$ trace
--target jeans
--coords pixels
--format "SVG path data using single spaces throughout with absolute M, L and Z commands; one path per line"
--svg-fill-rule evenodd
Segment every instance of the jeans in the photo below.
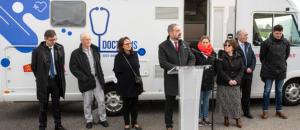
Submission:
M 282 110 L 282 93 L 283 81 L 285 80 L 281 79 L 283 80 L 275 80 L 275 97 L 276 107 L 276 111 L 278 111 Z M 272 86 L 274 80 L 270 79 L 266 79 L 265 82 L 263 97 L 263 110 L 266 111 L 268 110 L 269 102 L 270 93 Z
M 207 91 L 201 91 L 200 97 L 199 108 L 199 117 L 200 119 L 204 118 L 208 118 L 209 104 L 209 98 L 211 94 L 211 91 L 213 90 L 209 90 Z

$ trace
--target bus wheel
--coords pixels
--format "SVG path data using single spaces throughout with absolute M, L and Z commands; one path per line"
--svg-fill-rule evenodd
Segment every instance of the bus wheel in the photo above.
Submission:
M 123 106 L 123 102 L 120 96 L 120 95 L 117 94 L 116 88 L 115 84 L 107 84 L 105 88 L 105 99 L 106 111 L 107 115 L 112 116 L 120 115 L 122 111 Z
M 283 87 L 283 97 L 282 95 L 283 99 L 281 100 L 283 100 L 283 104 L 286 105 L 291 106 L 296 105 L 300 103 L 300 84 L 299 80 L 291 80 L 286 83 L 285 84 Z

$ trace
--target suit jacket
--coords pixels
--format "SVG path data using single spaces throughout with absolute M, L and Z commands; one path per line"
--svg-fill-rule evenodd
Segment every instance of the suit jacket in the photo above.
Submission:
M 245 57 L 245 55 L 240 45 L 239 47 L 238 45 L 237 52 L 242 56 L 243 60 L 243 64 L 245 68 L 245 70 L 243 78 L 250 79 L 252 79 L 253 75 L 253 72 L 249 74 L 248 72 L 247 74 L 247 68 L 251 68 L 252 70 L 253 71 L 254 71 L 256 64 L 256 58 L 253 50 L 250 44 L 251 43 L 246 42 L 248 43 L 244 43 L 245 49 L 245 50 L 247 53 L 247 54 Z M 246 63 L 246 59 L 247 57 L 247 65 Z
M 195 65 L 195 58 L 190 49 L 184 42 L 180 40 L 179 43 L 179 51 L 177 52 L 173 44 L 169 39 L 169 36 L 166 40 L 159 45 L 159 52 L 158 50 L 159 60 L 160 65 L 164 70 L 164 88 L 165 94 L 170 96 L 174 96 L 178 95 L 178 75 L 173 75 L 175 74 L 169 75 L 167 73 L 167 71 L 177 66 L 186 66 L 191 65 L 189 66 Z
M 35 49 L 34 49 L 32 53 L 31 66 L 33 72 L 36 79 L 37 93 L 37 99 L 40 101 L 48 101 L 48 95 L 47 90 L 49 73 L 50 65 L 50 49 L 46 46 L 46 42 L 41 42 L 39 46 Z M 57 43 L 54 46 L 54 56 L 56 72 L 58 79 L 57 83 L 60 91 L 59 90 L 59 95 L 64 98 L 65 94 L 65 87 L 66 83 L 65 80 L 65 71 L 64 67 L 65 63 L 65 58 L 64 47 Z
M 90 66 L 87 55 L 83 52 L 83 49 L 81 44 L 80 43 L 80 47 L 76 49 L 72 52 L 70 61 L 69 66 L 71 72 L 78 80 L 78 84 L 80 92 L 82 92 L 82 93 L 95 88 L 96 86 L 96 81 L 94 77 L 94 75 L 92 75 Z M 102 88 L 104 89 L 104 83 L 105 85 L 104 77 L 102 69 L 100 62 L 100 55 L 96 46 L 92 44 L 91 46 L 92 52 L 94 59 L 95 72 L 96 72 L 95 76 L 97 77 L 100 82 Z

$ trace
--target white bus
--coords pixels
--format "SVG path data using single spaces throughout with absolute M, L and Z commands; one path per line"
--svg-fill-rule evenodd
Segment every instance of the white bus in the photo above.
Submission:
M 257 64 L 253 81 L 251 94 L 253 98 L 261 98 L 263 91 L 263 84 L 260 79 L 259 75 L 260 71 L 259 53 L 260 43 L 265 40 L 270 32 L 273 25 L 281 23 L 284 27 L 284 36 L 290 40 L 292 45 L 290 58 L 288 60 L 288 70 L 287 77 L 284 84 L 284 104 L 289 105 L 297 105 L 300 101 L 300 67 L 298 54 L 300 53 L 300 40 L 298 28 L 299 18 L 299 11 L 291 0 L 246 0 L 129 0 L 29 0 L 0 0 L 0 47 L 0 101 L 36 101 L 36 88 L 34 76 L 30 69 L 31 55 L 32 49 L 36 47 L 43 39 L 43 34 L 46 29 L 52 29 L 56 30 L 58 38 L 58 43 L 64 45 L 66 56 L 66 94 L 65 101 L 81 101 L 82 97 L 77 85 L 77 81 L 70 71 L 68 66 L 71 52 L 80 45 L 80 41 L 79 37 L 82 32 L 89 32 L 92 36 L 92 42 L 99 47 L 101 58 L 101 62 L 104 72 L 106 84 L 105 89 L 107 110 L 109 114 L 118 114 L 122 108 L 122 101 L 115 91 L 116 79 L 112 70 L 114 56 L 116 53 L 116 45 L 119 38 L 125 36 L 129 36 L 132 41 L 134 49 L 138 52 L 141 66 L 140 70 L 144 83 L 145 92 L 140 97 L 141 100 L 160 100 L 164 99 L 163 84 L 163 71 L 160 67 L 158 61 L 158 45 L 167 38 L 167 26 L 172 23 L 176 23 L 183 27 L 184 40 L 192 44 L 196 43 L 201 35 L 205 34 L 209 35 L 215 48 L 221 48 L 226 38 L 227 34 L 235 34 L 236 30 L 242 28 L 248 31 L 249 35 L 249 39 L 257 56 Z M 275 93 L 272 89 L 272 97 Z

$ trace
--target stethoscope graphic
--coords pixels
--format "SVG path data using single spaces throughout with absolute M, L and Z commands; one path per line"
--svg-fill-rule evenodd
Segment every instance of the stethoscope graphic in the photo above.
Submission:
M 96 8 L 91 9 L 89 13 L 91 28 L 93 33 L 98 36 L 98 42 L 99 52 L 100 50 L 101 40 L 101 36 L 103 36 L 107 31 L 109 21 L 110 15 L 109 11 L 107 11 L 109 10 L 103 7 L 98 8 L 100 7 L 94 7 Z M 95 11 L 105 11 L 103 12 L 107 13 L 105 28 L 103 32 L 96 32 L 94 26 L 92 15 L 92 13 Z

